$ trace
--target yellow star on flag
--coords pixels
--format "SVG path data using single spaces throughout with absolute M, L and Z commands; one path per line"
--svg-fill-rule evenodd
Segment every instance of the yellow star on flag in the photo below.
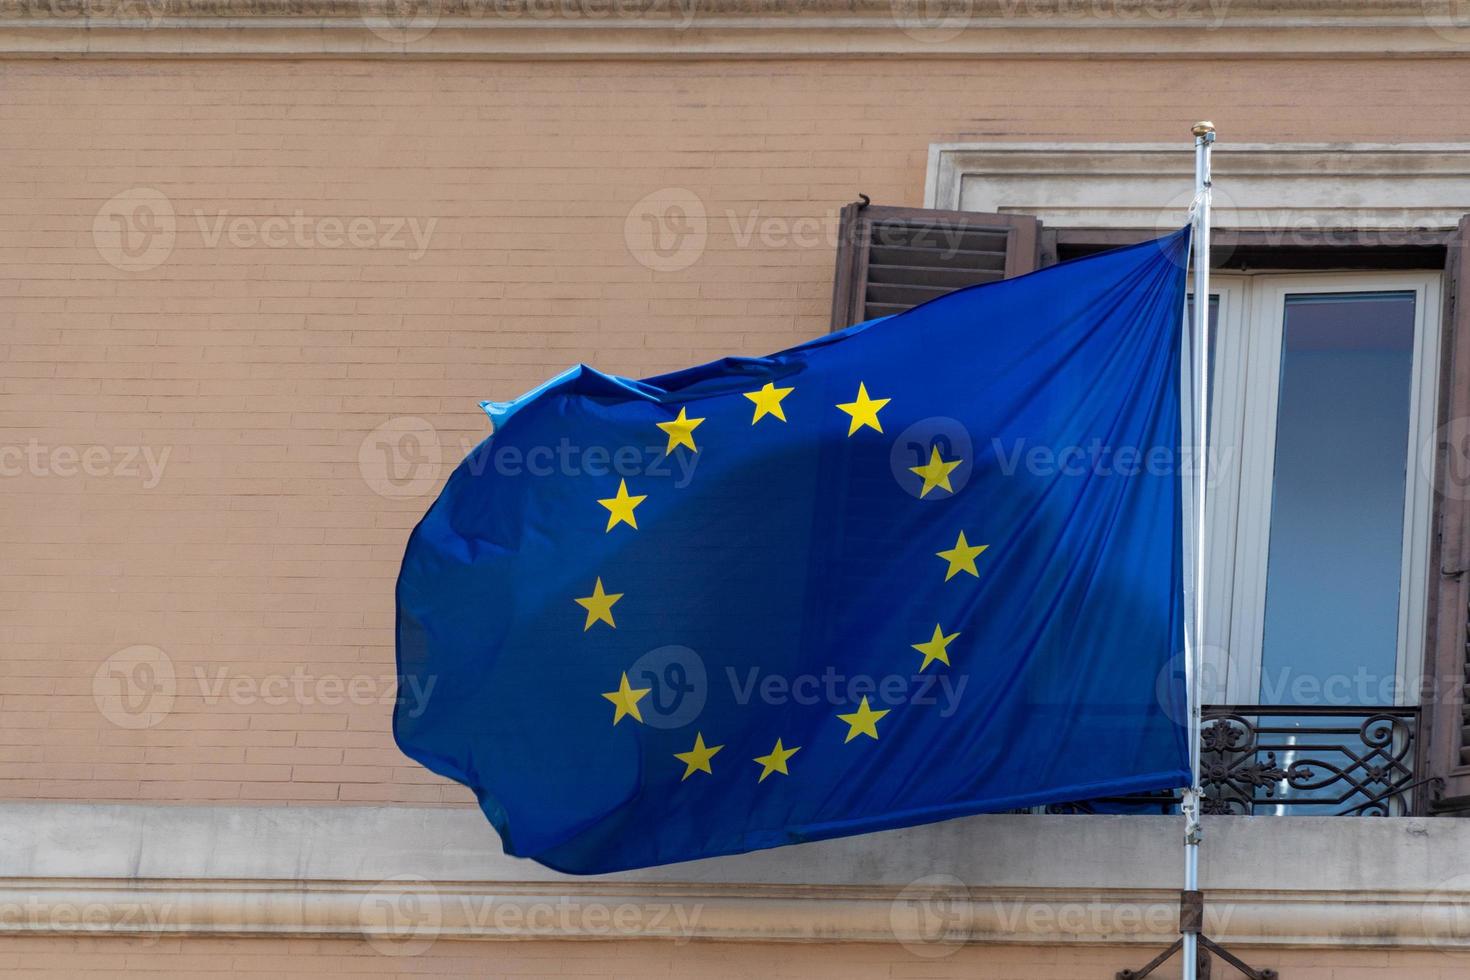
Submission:
M 681 778 L 681 782 L 697 771 L 713 774 L 709 763 L 712 757 L 722 749 L 724 745 L 706 746 L 702 738 L 702 733 L 697 732 L 694 747 L 687 752 L 674 753 L 675 757 L 686 764 L 685 772 Z
M 787 762 L 791 756 L 800 750 L 800 746 L 787 749 L 783 748 L 782 741 L 778 738 L 771 753 L 752 760 L 763 767 L 758 782 L 763 782 L 772 772 L 778 772 L 784 775 L 788 775 Z
M 944 461 L 937 446 L 932 448 L 929 462 L 923 466 L 909 467 L 910 471 L 923 478 L 923 484 L 920 495 L 921 499 L 936 487 L 952 493 L 953 489 L 949 479 L 951 472 L 963 462 L 959 459 Z
M 770 415 L 784 422 L 787 421 L 780 402 L 793 391 L 795 387 L 776 388 L 771 382 L 767 382 L 760 390 L 743 394 L 755 404 L 752 426 L 765 416 Z
M 949 563 L 944 581 L 948 581 L 961 570 L 979 578 L 975 560 L 989 545 L 969 546 L 964 532 L 960 530 L 955 547 L 935 554 Z
M 658 427 L 667 434 L 668 440 L 665 455 L 671 454 L 676 447 L 685 446 L 694 452 L 699 452 L 691 433 L 706 419 L 702 418 L 687 419 L 685 408 L 681 407 L 677 418 L 671 421 L 656 423 Z
M 946 665 L 950 665 L 947 652 L 947 645 L 960 635 L 958 631 L 953 634 L 945 635 L 940 626 L 936 625 L 932 638 L 924 643 L 911 645 L 925 656 L 920 668 L 920 673 L 933 661 L 938 660 Z
M 871 399 L 866 391 L 865 384 L 860 382 L 858 393 L 854 402 L 836 404 L 837 408 L 850 416 L 848 436 L 855 434 L 859 428 L 868 427 L 880 433 L 883 431 L 878 418 L 878 412 L 892 400 L 888 398 Z
M 860 734 L 868 735 L 875 740 L 879 738 L 877 730 L 877 722 L 889 713 L 890 709 L 875 711 L 870 709 L 867 696 L 862 699 L 858 711 L 846 714 L 838 714 L 837 718 L 850 726 L 843 743 L 849 742 Z
M 600 621 L 607 623 L 610 627 L 617 628 L 610 609 L 624 594 L 611 594 L 605 593 L 600 577 L 597 577 L 592 596 L 573 599 L 575 602 L 587 610 L 584 632 L 590 629 L 593 624 Z
M 635 508 L 646 499 L 646 495 L 628 495 L 626 480 L 621 480 L 617 493 L 613 498 L 601 498 L 597 502 L 609 510 L 609 517 L 606 529 L 609 532 L 620 523 L 625 523 L 636 529 L 637 525 L 634 513 Z
M 651 689 L 635 689 L 631 688 L 625 671 L 621 677 L 618 691 L 602 693 L 603 697 L 613 703 L 616 709 L 613 724 L 617 725 L 625 716 L 631 715 L 635 721 L 642 723 L 641 715 L 637 706 L 639 701 L 649 693 Z

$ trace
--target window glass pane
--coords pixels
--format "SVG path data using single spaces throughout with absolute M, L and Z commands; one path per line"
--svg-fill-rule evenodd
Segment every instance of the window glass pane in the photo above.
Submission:
M 1284 704 L 1392 704 L 1395 675 L 1415 308 L 1412 291 L 1288 295 L 1285 303 L 1262 653 L 1261 702 Z

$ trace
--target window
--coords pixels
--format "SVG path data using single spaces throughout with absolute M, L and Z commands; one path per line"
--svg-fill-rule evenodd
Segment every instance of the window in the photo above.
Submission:
M 1433 430 L 1438 358 L 1440 276 L 1435 272 L 1212 276 L 1212 441 L 1206 586 L 1206 701 L 1237 704 L 1384 705 L 1417 703 L 1423 660 L 1432 487 L 1420 469 L 1418 448 Z

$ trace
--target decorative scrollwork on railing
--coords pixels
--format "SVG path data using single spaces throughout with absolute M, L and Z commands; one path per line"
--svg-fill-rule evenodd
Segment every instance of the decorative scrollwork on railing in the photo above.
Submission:
M 1415 760 L 1418 712 L 1411 708 L 1332 709 L 1330 714 L 1315 708 L 1244 706 L 1208 711 L 1203 727 L 1201 776 L 1207 813 L 1311 812 L 1382 816 L 1407 814 L 1412 811 L 1411 791 L 1417 787 Z
M 1235 705 L 1205 707 L 1201 738 L 1201 776 L 1206 814 L 1301 814 L 1387 816 L 1423 814 L 1439 781 L 1425 777 L 1419 737 L 1420 710 L 1416 707 Z M 1048 808 L 1049 812 L 1172 812 L 1180 801 L 1177 792 L 1065 804 Z

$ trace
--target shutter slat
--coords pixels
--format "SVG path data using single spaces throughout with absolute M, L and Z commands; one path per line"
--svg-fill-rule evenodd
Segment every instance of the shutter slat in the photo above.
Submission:
M 909 304 L 897 304 L 867 303 L 867 319 L 875 319 L 904 312 L 914 307 Z
M 986 284 L 1036 269 L 1040 222 L 1029 216 L 849 205 L 843 211 L 834 295 L 832 327 L 837 329 L 868 319 L 900 313 L 959 288 Z
M 905 308 L 912 308 L 953 291 L 958 286 L 933 286 L 915 283 L 878 284 L 870 281 L 866 296 L 866 303 L 869 309 L 878 304 L 901 306 Z M 1000 277 L 996 276 L 992 281 L 998 281 Z M 975 286 L 981 283 L 970 283 Z
M 982 251 L 933 249 L 916 246 L 895 246 L 875 245 L 870 250 L 869 259 L 870 265 L 906 268 L 932 268 L 962 271 L 972 269 L 991 269 L 1004 273 L 1007 254 L 1003 251 Z
M 889 221 L 874 222 L 869 237 L 873 247 L 915 247 L 947 252 L 955 251 L 1004 253 L 1008 243 L 1009 229 L 974 228 L 956 224 L 951 225 L 939 219 L 930 222 L 921 218 L 901 222 Z M 934 212 L 938 214 L 949 214 L 953 212 Z
M 901 285 L 919 285 L 939 287 L 950 290 L 1004 279 L 1004 267 L 993 269 L 955 269 L 912 266 L 869 265 L 869 287 L 888 284 Z

